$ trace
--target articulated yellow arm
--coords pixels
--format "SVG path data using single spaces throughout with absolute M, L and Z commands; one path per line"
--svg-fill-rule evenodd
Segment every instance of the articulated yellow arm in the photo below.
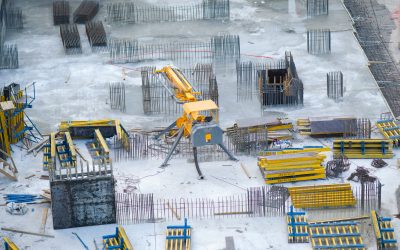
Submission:
M 176 90 L 175 97 L 181 101 L 188 102 L 198 101 L 197 100 L 196 95 L 200 95 L 200 93 L 194 91 L 192 86 L 191 85 L 182 73 L 177 69 L 170 66 L 166 66 L 161 69 L 156 71 L 156 73 L 164 73 L 171 83 Z

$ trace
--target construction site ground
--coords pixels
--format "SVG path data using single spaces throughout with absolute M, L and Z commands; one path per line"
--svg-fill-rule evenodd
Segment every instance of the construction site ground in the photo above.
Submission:
M 298 118 L 318 116 L 352 116 L 369 118 L 373 122 L 379 119 L 381 113 L 390 111 L 368 68 L 368 62 L 354 35 L 350 18 L 340 0 L 331 0 L 329 16 L 308 19 L 304 8 L 296 9 L 296 0 L 253 1 L 231 0 L 231 22 L 205 21 L 120 25 L 107 23 L 105 19 L 105 7 L 101 7 L 96 19 L 104 21 L 108 36 L 135 38 L 146 40 L 176 36 L 187 38 L 205 39 L 211 35 L 227 33 L 240 35 L 242 59 L 251 59 L 263 57 L 282 58 L 286 50 L 292 52 L 299 76 L 304 84 L 304 106 L 269 108 L 263 112 L 258 102 L 237 102 L 235 68 L 217 68 L 216 73 L 219 86 L 220 125 L 224 128 L 232 126 L 236 119 L 259 117 L 263 114 L 283 116 L 294 122 Z M 106 54 L 92 53 L 83 26 L 79 25 L 83 51 L 81 55 L 65 55 L 59 33 L 59 28 L 52 24 L 52 2 L 47 0 L 17 0 L 16 5 L 22 8 L 25 17 L 23 30 L 10 32 L 6 41 L 18 44 L 20 68 L 15 70 L 1 70 L 0 77 L 2 83 L 18 82 L 22 84 L 36 81 L 37 98 L 34 108 L 28 111 L 31 118 L 45 135 L 55 130 L 61 120 L 119 119 L 127 129 L 148 129 L 168 125 L 174 117 L 143 115 L 141 91 L 140 67 L 151 65 L 161 67 L 172 62 L 164 61 L 155 61 L 133 64 L 113 65 Z M 159 167 L 164 159 L 154 159 L 117 162 L 113 164 L 117 192 L 129 187 L 138 193 L 154 193 L 155 198 L 213 198 L 246 192 L 246 188 L 262 186 L 264 182 L 259 170 L 256 157 L 239 157 L 240 162 L 224 161 L 212 161 L 199 163 L 206 180 L 199 180 L 193 163 L 183 159 L 173 159 L 165 170 Z M 288 244 L 286 221 L 284 217 L 263 217 L 255 218 L 240 216 L 188 221 L 192 228 L 192 249 L 224 249 L 226 236 L 233 236 L 236 249 L 311 249 L 311 244 Z M 83 249 L 82 245 L 72 232 L 76 232 L 89 247 L 94 250 L 94 239 L 101 250 L 101 236 L 114 233 L 116 224 L 59 230 L 53 230 L 50 213 L 45 232 L 56 237 L 48 238 L 0 231 L 0 236 L 8 236 L 23 249 Z M 0 194 L 11 193 L 25 193 L 38 194 L 49 187 L 49 181 L 40 179 L 40 175 L 47 173 L 42 170 L 42 155 L 27 154 L 25 150 L 14 147 L 14 159 L 19 171 L 18 183 L 0 176 Z M 307 185 L 344 182 L 357 166 L 367 167 L 382 182 L 382 214 L 389 217 L 398 213 L 395 192 L 399 184 L 400 171 L 397 165 L 397 156 L 400 150 L 394 149 L 396 157 L 387 161 L 390 165 L 379 170 L 370 166 L 371 160 L 351 160 L 351 168 L 339 179 L 291 183 L 284 186 Z M 135 249 L 163 249 L 165 244 L 165 230 L 167 225 L 181 224 L 181 221 L 123 225 Z M 38 231 L 41 223 L 42 208 L 49 204 L 29 205 L 29 212 L 24 216 L 9 215 L 5 209 L 0 209 L 0 226 L 22 228 L 29 231 Z M 330 28 L 332 32 L 332 51 L 331 55 L 315 56 L 307 53 L 306 32 L 308 28 Z M 111 110 L 108 103 L 108 83 L 124 81 L 127 87 L 127 113 Z M 326 72 L 343 71 L 345 91 L 343 102 L 336 102 L 326 97 Z M 292 146 L 317 145 L 332 147 L 332 139 L 318 139 L 297 135 Z M 362 237 L 369 249 L 376 249 L 371 227 Z M 327 210 L 323 218 L 335 218 L 343 214 L 337 210 Z M 400 239 L 399 219 L 394 219 L 396 238 Z M 387 3 L 391 12 L 400 7 L 394 0 Z M 88 155 L 83 141 L 77 141 L 77 146 Z M 75 9 L 80 1 L 70 0 L 71 9 Z M 245 166 L 252 178 L 247 177 L 240 164 Z M 371 137 L 382 138 L 376 129 Z M 145 1 L 166 4 L 162 0 Z M 367 228 L 371 222 L 367 221 L 361 226 Z M 333 156 L 328 152 L 328 160 Z

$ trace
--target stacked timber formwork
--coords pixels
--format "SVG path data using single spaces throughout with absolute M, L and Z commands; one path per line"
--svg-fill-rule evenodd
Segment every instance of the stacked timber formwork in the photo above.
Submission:
M 326 156 L 324 155 L 311 152 L 304 153 L 284 154 L 279 155 L 263 156 L 259 157 L 258 161 L 258 165 L 260 170 L 264 177 L 267 184 L 272 184 L 288 182 L 295 182 L 300 181 L 322 179 L 326 178 L 325 171 L 323 166 L 323 162 Z
M 391 140 L 383 139 L 337 139 L 333 141 L 333 150 L 334 156 L 344 155 L 350 159 L 370 159 L 381 158 L 379 159 L 385 158 L 385 159 L 389 158 L 393 158 L 394 155 L 393 150 L 393 143 Z
M 334 184 L 324 185 L 306 186 L 292 187 L 288 188 L 292 203 L 295 208 L 305 208 L 303 209 L 313 208 L 343 207 L 354 206 L 356 203 L 356 201 L 349 183 L 344 184 Z

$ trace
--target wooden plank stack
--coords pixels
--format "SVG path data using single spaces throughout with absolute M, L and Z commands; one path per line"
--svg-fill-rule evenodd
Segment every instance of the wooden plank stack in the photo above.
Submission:
M 295 208 L 301 208 L 305 209 L 312 208 L 342 207 L 354 206 L 356 203 L 356 201 L 349 183 L 344 184 L 334 184 L 324 185 L 306 186 L 292 187 L 288 188 L 292 203 Z
M 262 174 L 263 174 L 266 183 L 271 184 L 300 181 L 322 179 L 326 178 L 325 171 L 323 166 L 323 162 L 326 156 L 325 155 L 312 152 L 305 152 L 303 153 L 284 154 L 265 156 L 260 156 L 258 159 L 258 165 Z

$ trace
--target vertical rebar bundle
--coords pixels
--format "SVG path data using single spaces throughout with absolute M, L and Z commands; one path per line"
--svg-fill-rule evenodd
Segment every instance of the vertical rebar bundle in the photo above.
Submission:
M 309 54 L 317 55 L 324 54 L 330 54 L 331 52 L 331 31 L 328 29 L 317 29 L 315 30 L 308 30 L 307 33 L 307 50 Z
M 16 44 L 7 45 L 7 44 L 0 47 L 0 69 L 14 69 L 19 67 L 18 53 L 17 46 Z
M 310 17 L 322 15 L 328 15 L 329 13 L 329 0 L 307 0 L 306 7 L 307 5 L 307 16 Z
M 14 8 L 8 8 L 6 12 L 6 25 L 7 29 L 14 30 L 18 30 L 23 29 L 23 19 L 22 10 L 18 8 Z
M 70 14 L 70 9 L 69 2 L 67 1 L 61 0 L 63 1 L 57 1 L 53 2 L 53 21 L 54 25 L 67 24 L 69 24 Z
M 86 33 L 88 37 L 89 42 L 92 48 L 93 49 L 107 48 L 107 39 L 105 30 L 102 21 L 98 21 L 94 22 L 90 21 L 85 24 Z
M 327 94 L 328 98 L 333 99 L 336 101 L 338 101 L 342 100 L 344 91 L 343 84 L 343 75 L 341 71 L 336 71 L 338 72 L 331 72 L 327 73 Z
M 238 35 L 221 35 L 217 36 L 213 36 L 211 39 L 211 47 L 214 53 L 214 57 L 217 61 L 224 60 L 238 60 L 240 57 L 240 40 Z
M 371 121 L 367 118 L 360 118 L 356 120 L 351 120 L 345 121 L 344 126 L 344 132 L 343 137 L 345 138 L 360 139 L 370 139 L 371 137 L 371 130 L 372 132 L 371 125 Z
M 87 0 L 83 0 L 85 1 L 82 1 L 78 8 L 77 8 L 73 14 L 73 17 L 74 23 L 85 23 L 93 19 L 93 18 L 97 13 L 99 9 L 99 2 L 95 1 Z
M 189 4 L 174 6 L 169 5 L 167 6 L 158 6 L 125 1 L 109 1 L 107 4 L 107 19 L 111 22 L 138 23 L 159 22 L 171 22 L 186 21 L 211 19 L 215 20 L 216 19 L 229 20 L 230 14 L 230 7 L 229 0 L 203 0 L 202 3 Z
M 148 68 L 142 68 L 141 74 L 142 78 L 143 108 L 145 114 L 158 114 L 162 113 L 167 114 L 175 114 L 183 112 L 180 104 L 177 104 L 163 84 L 158 76 L 154 74 L 155 68 L 147 67 Z M 194 88 L 202 94 L 200 99 L 205 100 L 210 99 L 217 103 L 218 103 L 218 84 L 211 64 L 196 64 L 195 68 L 181 69 L 182 72 Z
M 66 54 L 77 54 L 82 53 L 82 51 L 80 37 L 76 24 L 64 24 L 60 25 L 60 33 L 64 49 Z
M 109 86 L 109 91 L 110 105 L 111 109 L 120 110 L 121 112 L 125 112 L 126 108 L 125 97 L 125 84 L 122 82 L 118 82 L 116 83 L 110 83 Z

